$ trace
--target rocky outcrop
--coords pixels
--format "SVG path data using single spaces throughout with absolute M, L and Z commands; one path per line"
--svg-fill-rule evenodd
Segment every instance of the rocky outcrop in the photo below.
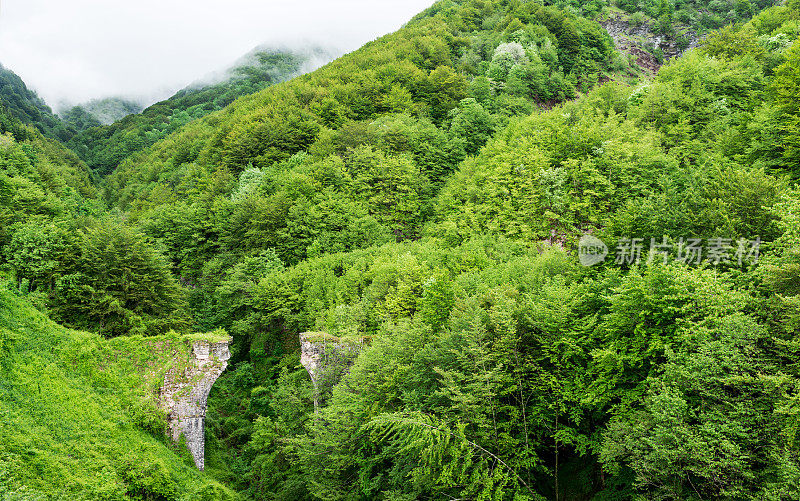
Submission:
M 700 38 L 695 32 L 686 28 L 680 28 L 680 34 L 674 37 L 668 37 L 654 32 L 651 24 L 647 22 L 637 25 L 631 23 L 629 17 L 618 14 L 603 20 L 599 21 L 613 39 L 618 50 L 631 54 L 636 58 L 636 63 L 643 69 L 651 73 L 656 73 L 661 64 L 647 49 L 648 47 L 659 48 L 663 54 L 665 61 L 682 54 L 687 50 L 697 47 Z
M 325 333 L 307 333 L 300 333 L 301 351 L 301 363 L 307 370 L 314 386 L 315 392 L 315 410 L 321 405 L 328 391 L 344 377 L 363 348 L 363 344 L 359 342 L 348 342 Z
M 228 341 L 214 342 L 201 340 L 193 342 L 192 349 L 188 361 L 175 361 L 173 367 L 168 370 L 165 376 L 159 399 L 160 406 L 168 413 L 170 437 L 177 442 L 183 436 L 198 468 L 204 470 L 204 431 L 207 399 L 214 383 L 226 368 L 230 355 Z

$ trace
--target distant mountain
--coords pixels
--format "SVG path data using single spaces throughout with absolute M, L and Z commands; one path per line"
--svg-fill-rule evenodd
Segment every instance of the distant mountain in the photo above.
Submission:
M 187 87 L 168 99 L 150 106 L 139 114 L 130 115 L 113 124 L 101 126 L 111 115 L 110 111 L 103 114 L 98 111 L 126 104 L 122 102 L 96 102 L 95 108 L 83 106 L 71 109 L 63 118 L 74 127 L 84 129 L 69 141 L 69 146 L 75 151 L 98 173 L 107 174 L 113 171 L 123 160 L 160 140 L 189 122 L 225 107 L 240 97 L 257 92 L 271 85 L 285 81 L 314 69 L 333 59 L 335 55 L 320 48 L 301 50 L 259 47 L 236 62 L 230 69 L 214 74 Z M 94 118 L 94 126 L 87 129 L 85 125 Z
M 33 126 L 46 136 L 66 143 L 75 135 L 88 128 L 111 124 L 129 115 L 142 112 L 143 106 L 131 100 L 119 97 L 96 99 L 84 104 L 73 107 L 57 115 L 36 92 L 30 89 L 22 79 L 12 71 L 0 65 L 0 101 L 7 113 L 24 124 Z
M 109 125 L 124 118 L 129 115 L 141 113 L 144 108 L 141 104 L 132 100 L 121 97 L 110 97 L 102 99 L 94 99 L 86 103 L 74 106 L 60 113 L 61 119 L 79 131 L 89 128 L 104 125 Z
M 64 124 L 58 116 L 54 114 L 50 107 L 33 90 L 29 89 L 23 80 L 12 71 L 0 65 L 0 102 L 10 115 L 26 125 L 31 125 L 35 127 L 46 136 L 63 141 L 69 140 L 77 131 Z

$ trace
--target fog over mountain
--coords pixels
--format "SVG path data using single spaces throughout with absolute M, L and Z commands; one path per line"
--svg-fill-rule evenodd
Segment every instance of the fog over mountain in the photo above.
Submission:
M 228 0 L 220 10 L 220 3 L 207 0 L 143 0 L 135 2 L 110 2 L 98 0 L 77 0 L 66 3 L 43 0 L 3 0 L 0 4 L 0 61 L 19 75 L 54 108 L 112 95 L 129 96 L 145 104 L 168 96 L 206 74 L 225 67 L 258 45 L 301 47 L 319 44 L 337 52 L 349 51 L 372 39 L 394 30 L 432 2 L 428 0 L 389 0 L 378 3 L 361 0 L 291 2 L 284 0 Z

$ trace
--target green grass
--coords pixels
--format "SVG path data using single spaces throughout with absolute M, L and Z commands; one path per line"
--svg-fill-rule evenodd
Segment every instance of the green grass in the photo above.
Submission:
M 303 336 L 309 341 L 314 343 L 325 342 L 331 342 L 336 343 L 340 342 L 340 338 L 336 336 L 329 334 L 325 332 L 307 332 L 300 334 Z
M 181 340 L 190 341 L 204 341 L 212 343 L 217 343 L 227 341 L 231 342 L 231 337 L 223 330 L 220 329 L 218 330 L 206 333 L 194 333 L 182 335 L 180 338 Z
M 165 371 L 176 364 L 188 362 L 192 342 L 203 337 L 170 335 L 152 338 L 130 337 L 107 341 L 94 334 L 73 331 L 60 327 L 20 298 L 0 288 L 0 499 L 232 499 L 235 495 L 196 469 L 187 450 L 171 442 L 165 437 L 166 415 L 156 407 L 157 391 Z M 209 340 L 218 340 L 222 336 L 216 332 Z
M 371 341 L 371 337 L 367 336 L 346 336 L 340 337 L 323 332 L 307 332 L 303 333 L 307 340 L 313 343 L 322 343 L 345 344 L 355 345 L 360 344 Z

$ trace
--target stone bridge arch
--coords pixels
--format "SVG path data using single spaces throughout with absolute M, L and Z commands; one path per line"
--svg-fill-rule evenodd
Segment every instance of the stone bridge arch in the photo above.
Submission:
M 199 470 L 204 470 L 205 420 L 208 396 L 214 383 L 224 371 L 230 358 L 229 341 L 213 342 L 200 340 L 193 343 L 188 363 L 176 364 L 166 372 L 160 392 L 159 399 L 159 406 L 168 413 L 169 436 L 176 442 L 183 436 Z
M 355 360 L 364 348 L 364 340 L 352 341 L 340 338 L 321 332 L 306 332 L 300 334 L 301 352 L 300 362 L 308 372 L 314 387 L 314 397 L 315 411 L 323 402 L 325 392 L 339 382 L 348 372 Z

